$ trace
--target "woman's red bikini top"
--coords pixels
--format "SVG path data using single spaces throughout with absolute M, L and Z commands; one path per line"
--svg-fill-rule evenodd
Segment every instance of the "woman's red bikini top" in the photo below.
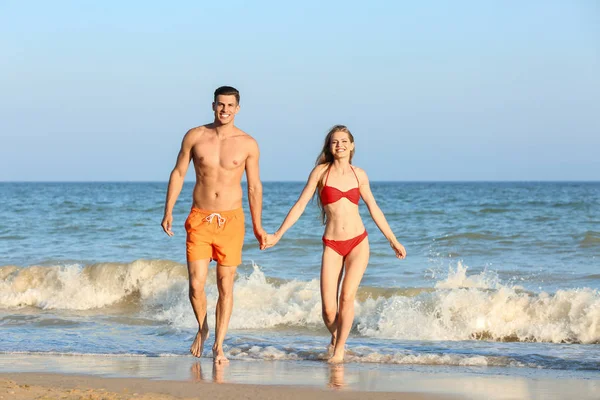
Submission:
M 326 179 L 323 187 L 320 194 L 321 203 L 324 206 L 328 204 L 336 202 L 342 198 L 347 198 L 351 202 L 357 205 L 359 204 L 360 196 L 360 191 L 359 187 L 353 188 L 345 192 L 331 186 L 327 186 L 327 181 L 329 176 L 330 168 L 328 168 Z M 351 165 L 351 168 L 359 184 L 358 178 L 354 170 Z

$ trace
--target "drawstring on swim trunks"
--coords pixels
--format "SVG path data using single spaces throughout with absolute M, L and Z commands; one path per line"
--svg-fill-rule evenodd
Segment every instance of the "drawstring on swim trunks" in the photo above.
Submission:
M 206 217 L 205 219 L 210 225 L 215 217 L 217 217 L 217 221 L 218 227 L 220 227 L 226 222 L 226 218 L 222 217 L 219 213 L 213 213 L 207 216 Z

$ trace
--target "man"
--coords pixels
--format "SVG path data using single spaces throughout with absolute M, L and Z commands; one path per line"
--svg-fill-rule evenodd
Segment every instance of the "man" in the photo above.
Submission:
M 246 172 L 250 210 L 254 233 L 262 249 L 266 240 L 266 233 L 261 226 L 262 198 L 262 186 L 259 175 L 259 150 L 257 141 L 234 125 L 234 119 L 239 110 L 239 93 L 234 87 L 224 86 L 216 89 L 212 106 L 214 113 L 214 122 L 188 131 L 183 139 L 180 151 L 169 181 L 162 226 L 167 235 L 172 236 L 172 211 L 183 184 L 190 161 L 193 160 L 196 176 L 196 182 L 193 192 L 193 206 L 185 224 L 187 234 L 186 249 L 189 278 L 189 298 L 199 326 L 198 332 L 190 349 L 194 356 L 201 357 L 204 344 L 209 335 L 207 320 L 205 285 L 210 260 L 216 260 L 217 285 L 219 294 L 216 310 L 215 340 L 213 347 L 213 361 L 219 364 L 228 362 L 222 349 L 233 306 L 233 285 L 236 269 L 241 262 L 241 255 L 244 238 L 244 213 L 242 207 L 242 175 Z

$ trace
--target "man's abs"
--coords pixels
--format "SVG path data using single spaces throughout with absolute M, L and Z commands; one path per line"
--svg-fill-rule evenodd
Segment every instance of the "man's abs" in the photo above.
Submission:
M 193 206 L 199 209 L 217 211 L 224 211 L 237 209 L 242 207 L 242 188 L 240 182 L 231 185 L 219 184 L 212 185 L 208 184 L 204 184 L 201 182 L 197 182 L 194 188 L 193 195 Z

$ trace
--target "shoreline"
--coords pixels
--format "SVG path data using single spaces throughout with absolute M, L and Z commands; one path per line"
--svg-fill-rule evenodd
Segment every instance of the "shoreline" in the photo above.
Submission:
M 133 398 L 153 400 L 209 398 L 220 399 L 236 398 L 249 399 L 357 399 L 367 398 L 377 400 L 391 399 L 424 400 L 451 399 L 554 399 L 575 398 L 584 400 L 600 398 L 600 375 L 591 370 L 589 374 L 561 373 L 557 375 L 556 371 L 516 370 L 489 367 L 467 368 L 440 366 L 394 365 L 351 363 L 335 366 L 313 361 L 254 361 L 232 360 L 229 365 L 215 366 L 210 358 L 195 359 L 190 356 L 164 357 L 134 357 L 120 356 L 0 354 L 0 399 L 105 399 L 116 400 Z

